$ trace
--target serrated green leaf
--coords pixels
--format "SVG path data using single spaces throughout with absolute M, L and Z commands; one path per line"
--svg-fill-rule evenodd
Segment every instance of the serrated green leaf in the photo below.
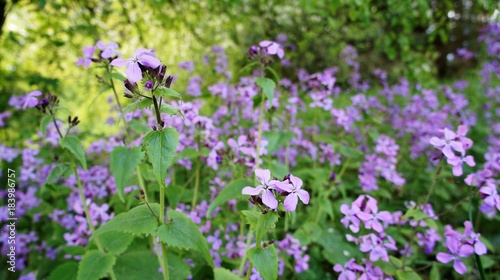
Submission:
M 170 116 L 174 115 L 178 115 L 184 117 L 184 116 L 181 110 L 178 108 L 169 104 L 163 103 L 161 105 L 160 111 L 163 113 L 169 114 Z
M 136 207 L 127 212 L 118 214 L 102 226 L 96 230 L 92 237 L 108 232 L 115 231 L 126 232 L 135 235 L 149 235 L 154 234 L 158 227 L 158 222 L 156 218 L 150 211 L 147 205 L 143 204 Z M 150 203 L 150 206 L 157 216 L 159 215 L 160 207 L 158 203 Z
M 151 105 L 152 105 L 152 99 L 144 98 L 130 104 L 124 108 L 118 120 L 117 125 L 120 123 L 123 118 L 124 118 L 125 114 L 136 111 L 138 109 L 144 109 Z
M 45 137 L 46 135 L 46 130 L 49 123 L 52 122 L 53 118 L 51 115 L 44 115 L 44 116 L 41 121 L 40 125 L 40 129 L 42 133 L 42 136 Z
M 104 254 L 100 253 L 98 250 L 89 250 L 83 257 L 79 264 L 78 269 L 77 280 L 97 280 L 105 276 L 112 268 L 115 263 L 116 259 L 113 255 L 109 254 L 110 253 Z
M 256 242 L 258 246 L 261 243 L 262 239 L 269 229 L 275 227 L 275 225 L 279 218 L 279 216 L 277 212 L 268 212 L 264 214 L 261 213 L 258 219 L 256 228 Z
M 47 279 L 48 280 L 73 280 L 77 279 L 78 263 L 73 261 L 69 261 L 71 262 L 66 262 L 58 266 L 54 269 L 52 271 Z
M 270 245 L 265 248 L 259 248 L 255 247 L 250 249 L 248 253 L 249 258 L 253 265 L 257 270 L 262 278 L 265 280 L 270 280 L 277 279 L 278 275 L 278 257 L 274 245 Z
M 272 101 L 274 97 L 274 92 L 276 85 L 274 81 L 268 78 L 260 77 L 256 77 L 255 80 L 256 84 L 260 86 L 264 92 L 265 95 L 267 100 L 271 102 L 273 102 Z
M 128 149 L 122 146 L 116 146 L 113 150 L 110 155 L 110 163 L 111 171 L 115 180 L 118 195 L 122 202 L 125 202 L 124 193 L 124 189 L 126 186 L 127 181 L 131 176 L 136 167 L 140 164 L 144 155 L 140 147 L 135 147 Z
M 149 132 L 150 130 L 151 132 L 151 128 L 146 125 L 142 122 L 141 122 L 136 119 L 132 119 L 128 124 L 133 130 L 140 134 L 144 134 Z
M 197 225 L 188 217 L 183 213 L 176 211 L 170 210 L 167 215 L 169 222 L 160 226 L 160 227 L 157 231 L 156 236 L 158 236 L 160 241 L 165 243 L 170 246 L 188 250 L 195 250 L 201 253 L 210 266 L 214 266 L 207 241 L 200 231 Z
M 182 99 L 181 94 L 178 92 L 170 88 L 167 88 L 163 86 L 161 87 L 160 87 L 155 91 L 155 95 L 159 97 L 169 96 L 177 98 Z
M 206 216 L 208 218 L 215 209 L 219 206 L 230 200 L 244 197 L 241 192 L 244 187 L 252 185 L 252 182 L 244 178 L 240 178 L 230 183 L 224 188 L 222 190 L 209 206 Z
M 51 184 L 56 180 L 60 178 L 68 178 L 73 172 L 73 167 L 72 169 L 70 165 L 64 163 L 60 163 L 53 167 L 46 179 L 44 185 Z
M 110 231 L 112 232 L 107 232 L 99 235 L 98 239 L 101 244 L 109 253 L 114 255 L 118 255 L 126 251 L 126 250 L 133 240 L 134 236 L 128 233 L 116 231 Z
M 214 279 L 217 280 L 242 280 L 242 278 L 236 275 L 227 269 L 220 267 L 222 268 L 214 268 Z
M 246 223 L 250 225 L 250 229 L 254 231 L 257 227 L 257 225 L 259 218 L 260 213 L 253 210 L 244 210 L 240 212 L 242 213 L 242 214 L 245 218 Z
M 87 169 L 87 165 L 86 160 L 85 153 L 79 139 L 73 136 L 67 136 L 63 138 L 59 140 L 59 142 L 61 146 L 62 147 L 69 150 L 74 157 L 79 161 L 84 169 Z
M 149 280 L 163 280 L 162 274 L 158 270 L 160 266 L 157 258 L 154 253 L 149 250 L 141 250 L 135 251 L 127 252 L 117 258 L 116 263 L 113 269 L 117 280 L 123 279 L 130 280 L 143 280 L 147 278 Z
M 180 159 L 185 159 L 183 158 L 191 159 L 203 156 L 207 157 L 210 151 L 208 148 L 204 147 L 199 151 L 194 148 L 190 147 L 188 147 L 184 149 L 176 155 L 174 161 L 176 161 Z
M 153 171 L 158 182 L 163 186 L 167 172 L 167 170 L 173 162 L 179 141 L 179 135 L 176 129 L 172 128 L 166 128 L 160 131 L 150 131 L 143 139 L 143 147 L 145 147 L 149 160 L 153 167 Z

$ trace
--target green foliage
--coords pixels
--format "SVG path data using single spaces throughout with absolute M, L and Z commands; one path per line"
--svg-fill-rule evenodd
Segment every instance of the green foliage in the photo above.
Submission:
M 160 97 L 174 97 L 180 99 L 182 99 L 181 94 L 175 90 L 171 88 L 166 88 L 168 87 L 161 86 L 154 92 L 155 96 Z
M 127 212 L 118 214 L 98 229 L 93 235 L 93 237 L 109 232 L 116 231 L 129 233 L 133 235 L 150 235 L 155 233 L 158 227 L 158 222 L 156 218 L 145 203 L 136 207 Z M 159 214 L 160 208 L 159 204 L 155 203 L 151 203 L 150 206 L 157 216 Z
M 47 126 L 51 121 L 52 123 L 53 117 L 50 115 L 44 115 L 40 123 L 40 131 L 42 132 L 42 136 L 44 136 L 45 138 Z
M 268 78 L 260 77 L 256 77 L 255 80 L 256 84 L 260 86 L 264 92 L 265 95 L 267 100 L 271 102 L 273 102 L 272 101 L 274 97 L 274 92 L 276 85 L 274 81 Z
M 264 248 L 260 248 L 256 247 L 252 248 L 248 251 L 248 255 L 251 262 L 256 269 L 264 280 L 270 280 L 277 279 L 278 275 L 278 257 L 274 245 L 270 245 Z
M 116 259 L 113 255 L 109 254 L 103 254 L 97 250 L 91 250 L 86 252 L 79 264 L 78 269 L 77 280 L 97 280 L 105 276 L 112 268 L 115 263 Z
M 63 138 L 59 140 L 59 142 L 61 146 L 62 147 L 69 150 L 74 157 L 79 161 L 84 169 L 87 169 L 87 164 L 86 160 L 85 153 L 79 139 L 73 136 L 67 136 Z
M 46 179 L 44 185 L 51 184 L 56 180 L 60 178 L 67 178 L 74 172 L 73 168 L 69 165 L 65 163 L 60 163 L 53 167 Z
M 161 273 L 158 272 L 159 267 L 159 263 L 157 257 L 149 250 L 139 250 L 127 252 L 117 258 L 115 266 L 113 268 L 117 280 L 121 279 L 134 280 L 143 280 L 147 274 L 147 279 L 155 280 L 159 280 L 163 279 Z
M 244 187 L 252 185 L 252 182 L 244 178 L 240 178 L 228 184 L 219 194 L 213 201 L 210 205 L 207 211 L 206 217 L 208 218 L 215 209 L 216 208 L 222 205 L 229 200 L 236 199 L 244 197 L 241 192 Z
M 97 238 L 106 251 L 113 255 L 117 255 L 121 254 L 127 250 L 128 246 L 133 242 L 134 236 L 130 234 L 124 232 L 116 231 L 111 231 L 100 234 Z
M 242 278 L 234 274 L 230 271 L 224 268 L 214 268 L 214 279 L 217 280 L 242 280 Z
M 115 180 L 118 195 L 123 202 L 125 201 L 124 196 L 124 188 L 126 187 L 127 181 L 131 176 L 136 167 L 140 164 L 144 155 L 140 147 L 133 147 L 130 149 L 120 146 L 116 146 L 113 150 L 110 155 L 110 163 L 111 171 Z
M 179 133 L 173 128 L 166 128 L 160 131 L 150 131 L 143 139 L 143 150 L 146 150 L 149 160 L 153 167 L 153 171 L 158 182 L 163 186 L 166 176 L 167 170 L 173 162 L 179 141 Z
M 264 214 L 260 214 L 256 226 L 256 240 L 257 246 L 260 246 L 262 240 L 265 235 L 269 230 L 269 229 L 274 228 L 279 218 L 279 216 L 277 212 L 268 212 Z
M 136 111 L 138 109 L 144 109 L 152 105 L 152 99 L 144 98 L 139 100 L 138 100 L 130 104 L 124 108 L 122 113 L 119 118 L 117 123 L 118 125 L 123 118 L 124 118 L 125 114 Z
M 183 213 L 171 210 L 167 214 L 167 218 L 170 220 L 165 224 L 161 225 L 157 232 L 157 236 L 159 237 L 160 241 L 165 243 L 169 246 L 187 250 L 195 250 L 200 252 L 209 265 L 213 267 L 213 262 L 208 245 L 205 238 L 199 230 L 195 223 Z
M 72 261 L 69 262 L 66 262 L 56 267 L 50 274 L 47 280 L 73 280 L 77 279 L 77 275 L 79 263 Z

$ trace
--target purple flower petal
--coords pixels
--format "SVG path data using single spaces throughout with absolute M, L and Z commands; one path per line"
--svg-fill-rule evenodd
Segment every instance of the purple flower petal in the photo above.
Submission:
M 284 208 L 288 211 L 292 212 L 295 211 L 298 202 L 298 198 L 296 194 L 295 193 L 291 193 L 285 198 L 284 203 Z
M 441 252 L 437 254 L 436 257 L 437 260 L 443 263 L 448 263 L 454 259 L 453 255 L 447 253 Z
M 263 187 L 262 186 L 258 186 L 255 188 L 253 188 L 248 186 L 242 189 L 242 194 L 247 195 L 259 195 L 263 189 Z
M 275 197 L 271 190 L 264 190 L 263 194 L 262 195 L 262 202 L 267 206 L 272 209 L 276 209 L 278 205 L 278 202 Z
M 142 72 L 140 68 L 138 63 L 130 63 L 126 71 L 127 76 L 130 82 L 134 83 L 137 82 L 141 81 L 142 77 Z
M 453 266 L 456 271 L 460 274 L 464 274 L 467 270 L 465 265 L 459 258 L 455 259 L 454 264 Z

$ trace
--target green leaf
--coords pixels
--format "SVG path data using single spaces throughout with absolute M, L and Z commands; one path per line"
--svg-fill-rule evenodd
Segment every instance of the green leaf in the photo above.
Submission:
M 396 279 L 403 280 L 421 280 L 421 278 L 416 272 L 412 271 L 405 271 L 399 270 L 397 271 L 396 272 Z M 408 268 L 409 267 L 405 268 L 408 269 Z
M 116 146 L 113 150 L 110 155 L 110 161 L 111 171 L 115 180 L 118 195 L 123 203 L 125 202 L 124 195 L 124 189 L 128 180 L 131 176 L 136 167 L 140 164 L 144 155 L 140 147 L 135 147 L 128 149 L 122 146 Z
M 244 210 L 240 212 L 244 215 L 246 223 L 250 225 L 250 229 L 253 230 L 254 230 L 257 228 L 257 224 L 261 213 L 257 212 L 253 210 Z
M 437 229 L 438 227 L 436 221 L 431 218 L 418 206 L 413 206 L 403 215 L 402 219 L 407 219 L 412 218 L 416 221 L 419 221 L 424 220 L 426 224 L 430 227 Z
M 217 280 L 242 280 L 242 278 L 236 275 L 227 269 L 220 267 L 222 268 L 214 268 L 214 279 Z
M 176 129 L 172 128 L 166 128 L 160 131 L 152 131 L 143 137 L 143 148 L 145 148 L 150 162 L 151 162 L 156 179 L 163 187 L 168 168 L 171 166 L 179 143 L 179 135 Z
M 42 133 L 43 137 L 47 136 L 46 135 L 46 132 L 47 126 L 51 121 L 52 123 L 53 117 L 50 115 L 44 115 L 44 116 L 41 121 L 40 125 L 40 129 Z
M 430 280 L 441 280 L 441 278 L 439 270 L 437 263 L 434 262 L 431 269 L 430 274 Z
M 61 147 L 62 147 L 69 150 L 81 164 L 84 169 L 87 169 L 87 165 L 86 160 L 85 153 L 79 139 L 73 136 L 67 136 L 61 139 L 60 138 L 60 143 Z
M 136 111 L 138 109 L 142 109 L 146 108 L 152 104 L 152 99 L 144 98 L 130 104 L 124 108 L 118 120 L 117 124 L 117 126 L 127 113 Z
M 120 73 L 116 72 L 112 72 L 114 73 L 111 73 L 111 77 L 118 80 L 123 81 L 121 82 L 125 81 L 126 77 Z
M 214 266 L 207 241 L 200 231 L 197 225 L 188 217 L 183 213 L 176 211 L 170 210 L 167 215 L 169 222 L 160 226 L 156 234 L 159 237 L 160 241 L 174 247 L 187 250 L 195 250 L 201 253 L 210 266 Z
M 274 97 L 274 92 L 276 85 L 274 81 L 268 78 L 258 77 L 255 79 L 256 84 L 260 86 L 264 92 L 268 101 L 272 102 L 272 101 Z
M 256 268 L 260 275 L 264 280 L 270 280 L 277 279 L 278 273 L 278 257 L 274 245 L 270 245 L 265 248 L 259 248 L 255 247 L 250 249 L 248 253 L 249 258 L 254 267 Z
M 159 267 L 159 263 L 157 258 L 154 253 L 149 250 L 140 250 L 136 251 L 127 252 L 117 258 L 116 263 L 113 269 L 117 280 L 123 279 L 132 280 L 143 280 L 147 278 L 149 280 L 163 280 L 162 274 L 158 271 Z
M 73 168 L 69 165 L 65 163 L 60 163 L 53 167 L 46 179 L 44 185 L 51 184 L 56 180 L 60 178 L 67 178 L 74 172 Z
M 283 147 L 292 140 L 295 135 L 295 133 L 291 132 L 268 131 L 263 133 L 263 134 L 268 142 L 267 148 L 268 152 L 275 152 L 279 149 L 277 148 Z
M 183 280 L 188 279 L 188 276 L 191 275 L 191 267 L 184 260 L 184 259 L 170 251 L 167 252 L 167 253 L 169 272 L 170 279 L 175 280 Z
M 77 279 L 78 263 L 73 261 L 69 261 L 71 262 L 66 262 L 58 266 L 54 269 L 52 271 L 47 279 L 48 280 L 73 280 Z
M 240 178 L 230 183 L 224 188 L 222 190 L 209 206 L 206 216 L 208 218 L 211 214 L 217 207 L 222 205 L 229 200 L 236 199 L 244 197 L 241 192 L 244 187 L 252 185 L 252 182 L 244 178 Z
M 128 123 L 131 128 L 135 131 L 140 134 L 145 134 L 152 130 L 151 129 L 151 128 L 146 125 L 142 122 L 138 121 L 137 119 L 133 119 Z
M 97 280 L 105 276 L 112 268 L 116 260 L 114 256 L 108 253 L 104 255 L 97 250 L 90 250 L 83 256 L 78 268 L 77 280 Z
M 184 116 L 181 110 L 178 108 L 169 104 L 163 103 L 161 105 L 160 111 L 163 113 L 169 114 L 170 116 L 174 115 L 178 115 L 184 117 Z
M 160 97 L 169 96 L 177 98 L 182 99 L 182 98 L 180 93 L 170 88 L 167 88 L 163 86 L 161 87 L 160 87 L 154 92 L 156 96 Z
M 117 215 L 102 226 L 96 230 L 93 236 L 97 236 L 104 233 L 113 231 L 117 231 L 126 232 L 135 235 L 151 235 L 157 230 L 158 226 L 158 222 L 156 218 L 150 211 L 147 205 L 143 204 L 134 208 L 127 212 L 121 213 Z M 150 203 L 150 206 L 158 217 L 160 208 L 158 203 Z
M 275 225 L 279 218 L 279 216 L 277 212 L 268 212 L 264 214 L 262 214 L 259 216 L 256 228 L 256 242 L 259 246 L 262 240 L 262 239 L 269 229 L 275 227 Z
M 108 252 L 114 255 L 118 255 L 126 251 L 127 247 L 133 242 L 134 236 L 130 234 L 123 232 L 115 231 L 111 231 L 99 235 L 98 239 L 101 244 L 106 250 Z

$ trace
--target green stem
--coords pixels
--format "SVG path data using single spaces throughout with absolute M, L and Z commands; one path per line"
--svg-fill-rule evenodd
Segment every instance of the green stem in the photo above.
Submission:
M 251 229 L 249 229 L 249 231 L 247 235 L 245 250 L 244 254 L 241 260 L 238 272 L 238 276 L 239 275 L 243 276 L 243 272 L 245 263 L 247 258 L 247 252 L 250 245 L 251 241 L 253 237 L 253 233 Z
M 264 114 L 265 104 L 265 95 L 264 90 L 261 90 L 261 100 L 259 118 L 258 130 L 257 143 L 256 156 L 256 160 L 255 169 L 258 169 L 260 166 L 260 148 L 262 135 Z
M 250 262 L 246 275 L 245 279 L 248 280 L 250 279 L 251 272 L 253 267 L 252 263 Z
M 486 278 L 485 274 L 480 257 L 479 255 L 475 254 L 475 259 L 476 265 L 477 265 L 481 280 L 485 280 Z M 473 224 L 472 201 L 473 196 L 473 192 L 472 188 L 470 188 L 469 205 L 469 219 L 471 223 L 473 228 L 474 228 Z
M 199 189 L 200 173 L 200 168 L 201 166 L 199 158 L 197 161 L 195 175 L 195 180 L 194 193 L 192 201 L 191 210 L 194 210 L 195 206 L 196 206 L 198 190 Z
M 146 203 L 149 203 L 146 187 L 144 183 L 144 182 L 141 171 L 140 170 L 139 166 L 136 167 L 136 172 L 138 180 L 139 185 L 143 192 L 144 192 L 144 196 Z
M 92 222 L 88 206 L 86 202 L 85 196 L 83 190 L 82 184 L 78 174 L 77 167 L 73 158 L 72 159 L 72 164 L 74 168 L 74 172 L 81 201 L 87 221 L 88 224 L 91 231 L 92 236 L 96 230 Z M 94 239 L 96 245 L 101 253 L 101 254 L 105 254 L 104 248 L 102 246 L 97 236 L 95 236 Z M 116 278 L 114 274 L 113 270 L 110 270 L 109 275 L 112 280 L 115 280 Z
M 163 266 L 162 271 L 163 269 L 163 276 L 164 280 L 169 280 L 169 271 L 167 254 L 167 250 L 166 245 L 162 242 L 161 241 L 162 256 Z

